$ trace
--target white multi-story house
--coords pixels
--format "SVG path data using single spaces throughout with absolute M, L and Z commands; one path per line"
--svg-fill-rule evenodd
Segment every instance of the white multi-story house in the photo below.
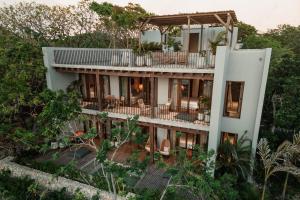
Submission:
M 145 54 L 137 54 L 131 49 L 58 48 L 50 47 L 43 47 L 44 61 L 47 71 L 47 83 L 49 90 L 65 90 L 74 81 L 78 79 L 81 83 L 82 102 L 82 112 L 92 116 L 100 112 L 107 112 L 110 120 L 105 127 L 100 127 L 103 132 L 99 137 L 108 138 L 112 120 L 125 120 L 128 116 L 139 115 L 139 122 L 149 137 L 146 148 L 152 157 L 155 150 L 167 156 L 172 148 L 179 147 L 187 150 L 188 155 L 193 155 L 193 148 L 196 144 L 207 150 L 217 150 L 218 145 L 226 140 L 236 144 L 238 138 L 246 132 L 248 138 L 252 139 L 252 150 L 253 154 L 256 148 L 271 53 L 271 49 L 240 49 L 237 43 L 237 36 L 238 30 L 234 25 L 237 20 L 234 10 L 216 12 L 155 16 L 144 19 L 143 24 L 149 24 L 159 28 L 141 32 L 139 40 L 142 47 L 143 42 L 152 43 L 163 43 L 161 49 L 149 51 Z M 182 30 L 175 36 L 168 33 L 171 26 L 178 26 Z M 220 32 L 225 32 L 223 40 L 219 43 L 212 44 L 216 39 Z M 177 41 L 182 45 L 179 49 L 175 49 L 169 41 Z M 176 138 L 176 132 L 181 132 L 181 136 Z M 96 123 L 95 126 L 104 126 Z

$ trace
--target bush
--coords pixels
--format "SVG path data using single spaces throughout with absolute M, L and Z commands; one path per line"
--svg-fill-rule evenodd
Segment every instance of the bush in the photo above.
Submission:
M 72 199 L 81 200 L 86 200 L 86 198 L 78 191 L 75 195 L 71 195 L 67 193 L 65 188 L 59 191 L 50 191 L 39 185 L 32 179 L 28 177 L 24 177 L 20 178 L 16 177 L 12 177 L 10 171 L 1 171 L 0 174 L 0 199 L 11 200 L 28 200 L 74 200 Z

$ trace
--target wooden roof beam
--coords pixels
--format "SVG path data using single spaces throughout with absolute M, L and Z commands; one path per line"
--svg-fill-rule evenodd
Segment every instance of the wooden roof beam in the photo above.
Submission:
M 228 13 L 230 15 L 227 15 L 227 22 L 225 23 L 221 17 L 217 14 L 214 14 L 215 18 L 227 29 L 225 30 L 229 30 L 231 33 L 233 31 L 230 26 L 231 21 L 232 19 L 230 14 Z

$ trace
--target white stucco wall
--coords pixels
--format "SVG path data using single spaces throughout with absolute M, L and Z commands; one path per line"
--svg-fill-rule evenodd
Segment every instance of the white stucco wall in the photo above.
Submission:
M 151 30 L 143 32 L 143 34 L 141 36 L 141 41 L 144 42 L 155 42 L 160 43 L 161 41 L 161 35 L 159 30 Z
M 115 95 L 113 96 L 118 97 L 120 96 L 119 81 L 119 77 L 117 76 L 110 76 L 110 87 L 111 95 Z
M 254 130 L 258 105 L 258 101 L 260 96 L 260 87 L 262 83 L 262 77 L 264 69 L 264 63 L 266 51 L 265 48 L 261 50 L 241 50 L 231 51 L 229 57 L 228 67 L 225 73 L 225 79 L 223 83 L 225 86 L 227 81 L 245 81 L 244 87 L 243 98 L 241 110 L 241 115 L 239 119 L 227 117 L 223 117 L 221 122 L 222 126 L 222 131 L 227 132 L 239 134 L 239 138 L 246 130 L 248 133 L 248 137 L 252 139 Z M 224 97 L 220 99 L 224 102 Z
M 47 87 L 51 90 L 55 91 L 59 90 L 63 90 L 66 91 L 66 89 L 70 84 L 72 82 L 75 80 L 78 80 L 78 74 L 74 73 L 64 73 L 58 72 L 50 65 L 54 64 L 54 60 L 53 49 L 52 47 L 44 47 L 42 48 L 44 60 L 44 64 L 47 69 L 46 76 Z
M 221 132 L 237 133 L 240 138 L 247 130 L 247 137 L 252 140 L 252 154 L 255 154 L 261 118 L 264 97 L 271 54 L 271 49 L 251 49 L 233 50 L 228 47 L 218 47 L 217 52 L 215 69 L 213 90 L 211 110 L 211 118 L 209 130 L 209 134 L 208 149 L 216 150 L 220 142 Z M 241 81 L 245 82 L 244 87 L 243 98 L 240 118 L 223 117 L 226 81 Z
M 210 49 L 209 40 L 214 40 L 215 38 L 220 32 L 225 31 L 225 27 L 210 27 L 207 25 L 203 25 L 202 47 L 202 50 L 206 50 Z M 185 50 L 187 50 L 188 38 L 188 34 L 187 26 L 183 26 L 182 34 L 183 48 Z M 197 25 L 193 25 L 192 27 L 191 25 L 190 33 L 199 33 L 199 37 L 198 48 L 200 51 L 201 39 L 201 34 L 200 36 L 201 30 L 201 26 Z M 234 28 L 232 39 L 232 46 L 234 47 L 237 41 L 237 37 L 238 29 L 239 28 L 235 27 Z M 231 38 L 231 33 L 229 32 L 228 31 L 227 38 L 229 42 Z
M 166 104 L 168 100 L 169 79 L 167 78 L 160 78 L 159 76 L 158 81 L 158 96 L 157 103 L 160 104 Z

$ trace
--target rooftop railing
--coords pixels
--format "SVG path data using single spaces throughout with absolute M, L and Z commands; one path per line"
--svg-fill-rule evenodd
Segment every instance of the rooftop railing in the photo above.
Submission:
M 135 53 L 130 49 L 85 49 L 68 48 L 64 49 L 54 49 L 54 60 L 55 64 L 83 65 L 111 66 L 124 67 L 138 67 L 161 68 L 186 68 L 197 69 L 206 68 L 204 69 L 214 68 L 215 64 L 215 57 L 210 50 L 206 50 L 199 53 L 191 53 L 186 51 L 174 52 L 150 52 L 143 54 L 139 54 Z

